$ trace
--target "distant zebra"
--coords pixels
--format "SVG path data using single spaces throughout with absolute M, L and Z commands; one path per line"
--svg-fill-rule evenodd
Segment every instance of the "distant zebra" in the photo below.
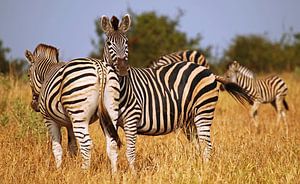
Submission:
M 263 79 L 257 79 L 252 71 L 245 67 L 240 65 L 236 60 L 228 65 L 225 75 L 231 82 L 235 82 L 240 86 L 247 91 L 248 94 L 254 98 L 254 103 L 251 109 L 250 114 L 254 121 L 257 128 L 258 126 L 257 115 L 257 111 L 260 104 L 265 103 L 271 103 L 277 111 L 277 123 L 281 119 L 283 120 L 288 131 L 288 129 L 285 110 L 288 110 L 288 105 L 285 99 L 288 91 L 287 85 L 285 83 L 282 79 L 275 75 L 267 77 Z
M 190 62 L 178 62 L 154 68 L 137 68 L 129 67 L 128 62 L 123 62 L 124 73 L 129 73 L 125 76 L 119 73 L 120 81 L 120 112 L 118 125 L 124 129 L 127 147 L 126 154 L 130 166 L 134 171 L 135 153 L 135 146 L 137 134 L 149 135 L 153 136 L 167 134 L 183 126 L 188 123 L 196 124 L 199 140 L 205 142 L 206 146 L 203 156 L 205 160 L 209 159 L 212 147 L 210 139 L 210 127 L 214 116 L 214 112 L 218 97 L 217 79 L 223 83 L 229 92 L 241 100 L 252 101 L 244 93 L 244 91 L 237 85 L 233 83 L 228 83 L 220 77 L 217 77 L 204 67 Z M 102 29 L 106 35 L 110 35 L 113 29 L 102 24 Z M 112 45 L 110 40 L 106 40 L 104 50 L 108 49 L 109 52 L 116 52 L 108 48 Z M 117 27 L 119 21 L 115 21 L 109 26 Z
M 204 55 L 199 52 L 200 51 L 192 50 L 187 50 L 183 51 L 180 51 L 165 55 L 160 57 L 159 59 L 152 61 L 150 65 L 148 65 L 148 67 L 153 68 L 157 68 L 157 67 L 176 62 L 184 61 L 187 62 L 193 62 L 201 66 L 203 66 L 209 69 L 209 65 Z

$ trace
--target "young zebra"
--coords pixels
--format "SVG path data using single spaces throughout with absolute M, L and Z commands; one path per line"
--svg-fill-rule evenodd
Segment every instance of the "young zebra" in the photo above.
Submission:
M 248 95 L 252 96 L 254 100 L 254 104 L 253 104 L 251 109 L 250 114 L 254 122 L 256 127 L 258 127 L 257 115 L 257 111 L 260 104 L 267 103 L 271 103 L 273 107 L 277 110 L 277 123 L 279 123 L 281 118 L 284 121 L 287 131 L 288 127 L 286 119 L 286 115 L 285 110 L 288 110 L 288 105 L 285 99 L 287 94 L 288 89 L 287 86 L 283 80 L 277 76 L 270 76 L 263 79 L 259 79 L 255 78 L 254 73 L 245 67 L 240 65 L 236 60 L 228 65 L 225 75 L 231 82 L 235 82 L 240 86 L 247 91 Z
M 241 100 L 252 101 L 245 94 L 243 90 L 237 85 L 232 83 L 228 83 L 220 78 L 217 77 L 204 67 L 190 62 L 178 62 L 154 68 L 137 68 L 129 67 L 128 62 L 123 62 L 122 69 L 123 73 L 129 73 L 125 76 L 119 73 L 121 90 L 120 93 L 120 111 L 118 125 L 124 129 L 127 147 L 126 154 L 131 169 L 134 170 L 135 154 L 135 146 L 137 134 L 148 135 L 154 136 L 167 134 L 189 123 L 194 123 L 197 128 L 197 133 L 200 141 L 205 142 L 206 146 L 203 156 L 205 160 L 209 159 L 212 147 L 210 139 L 210 127 L 213 119 L 215 107 L 218 99 L 217 79 L 225 85 L 227 90 Z M 112 21 L 111 24 L 101 24 L 103 30 L 106 35 L 110 35 L 118 26 L 118 21 Z M 115 53 L 111 46 L 115 43 L 111 40 L 107 40 L 103 51 L 111 53 Z
M 204 55 L 199 52 L 200 51 L 192 50 L 186 50 L 184 51 L 180 51 L 172 53 L 167 55 L 161 56 L 158 60 L 154 60 L 148 67 L 153 68 L 157 68 L 157 67 L 176 62 L 184 61 L 187 62 L 193 62 L 201 66 L 203 66 L 209 69 L 209 65 Z

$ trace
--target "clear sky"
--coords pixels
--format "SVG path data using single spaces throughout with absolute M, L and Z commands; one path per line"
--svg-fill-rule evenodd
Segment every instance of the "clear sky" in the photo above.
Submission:
M 213 54 L 220 52 L 230 44 L 235 35 L 239 34 L 266 34 L 271 40 L 278 40 L 283 32 L 289 31 L 289 27 L 293 27 L 294 32 L 300 32 L 300 0 L 105 0 L 10 0 L 0 0 L 0 39 L 4 41 L 4 46 L 11 48 L 10 58 L 23 58 L 25 49 L 33 50 L 37 44 L 41 42 L 53 45 L 59 48 L 61 59 L 67 60 L 78 57 L 85 57 L 93 50 L 91 39 L 96 37 L 94 21 L 104 15 L 110 16 L 115 15 L 119 17 L 125 14 L 129 6 L 134 12 L 139 13 L 146 11 L 155 11 L 160 15 L 167 15 L 172 18 L 176 16 L 179 8 L 186 12 L 180 21 L 180 25 L 179 29 L 187 33 L 189 37 L 194 37 L 199 32 L 203 38 L 201 42 L 202 46 L 213 45 Z

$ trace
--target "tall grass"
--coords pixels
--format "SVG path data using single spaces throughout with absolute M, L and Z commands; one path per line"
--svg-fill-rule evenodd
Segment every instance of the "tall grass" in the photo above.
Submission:
M 119 173 L 111 177 L 110 164 L 105 152 L 105 139 L 98 123 L 91 125 L 90 130 L 94 145 L 92 153 L 92 161 L 91 168 L 87 173 L 80 169 L 81 157 L 72 158 L 68 156 L 67 151 L 66 130 L 63 131 L 63 141 L 64 155 L 62 169 L 56 170 L 50 141 L 41 117 L 38 113 L 33 112 L 30 107 L 31 92 L 27 82 L 7 77 L 0 76 L 0 183 L 300 183 L 300 128 L 299 121 L 300 115 L 299 111 L 300 101 L 300 78 L 289 73 L 282 76 L 288 84 L 289 92 L 287 100 L 291 109 L 288 113 L 289 135 L 285 135 L 284 124 L 276 125 L 276 113 L 271 105 L 264 105 L 259 110 L 260 132 L 257 133 L 249 118 L 249 108 L 244 108 L 225 93 L 221 92 L 212 129 L 213 154 L 210 163 L 206 165 L 202 164 L 201 155 L 195 148 L 193 144 L 188 142 L 181 131 L 158 137 L 138 136 L 137 144 L 136 177 L 129 172 L 125 154 L 125 146 L 122 147 L 119 153 Z M 123 143 L 125 143 L 123 130 L 119 130 Z

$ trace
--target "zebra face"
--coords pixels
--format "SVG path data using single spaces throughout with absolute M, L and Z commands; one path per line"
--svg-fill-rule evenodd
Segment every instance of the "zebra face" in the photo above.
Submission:
M 131 22 L 130 17 L 127 13 L 122 19 L 121 23 L 119 25 L 119 21 L 114 15 L 109 22 L 109 17 L 103 16 L 102 16 L 101 20 L 101 24 L 102 28 L 106 35 L 107 36 L 104 47 L 104 57 L 103 55 L 104 60 L 112 65 L 120 76 L 124 76 L 128 75 L 129 66 L 128 61 L 128 39 L 126 35 L 126 33 L 129 29 Z
M 238 73 L 239 64 L 235 61 L 231 63 L 227 66 L 227 72 L 226 70 L 225 76 L 230 82 L 237 83 L 237 79 Z

